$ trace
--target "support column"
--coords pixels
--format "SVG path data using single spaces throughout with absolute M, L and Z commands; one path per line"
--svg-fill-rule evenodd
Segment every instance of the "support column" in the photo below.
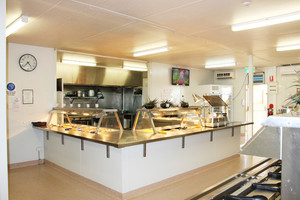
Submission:
M 0 199 L 3 200 L 8 200 L 8 182 L 7 161 L 7 132 L 6 97 L 6 66 L 7 68 L 6 61 L 6 33 L 5 35 L 6 27 L 6 1 L 0 1 L 0 57 L 0 112 L 0 156 L 1 160 L 0 167 Z
M 247 119 L 248 117 L 248 121 L 252 122 L 253 120 L 253 67 L 254 69 L 253 62 L 253 55 L 249 55 L 249 83 L 248 87 L 249 91 L 249 97 L 248 101 L 249 103 L 248 114 Z M 247 140 L 251 138 L 253 135 L 253 126 L 248 126 Z

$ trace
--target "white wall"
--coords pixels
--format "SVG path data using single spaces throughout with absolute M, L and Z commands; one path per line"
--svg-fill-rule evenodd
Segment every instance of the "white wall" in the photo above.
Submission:
M 208 70 L 202 69 L 190 69 L 190 86 L 177 86 L 171 84 L 171 67 L 179 67 L 172 65 L 157 63 L 150 63 L 148 73 L 148 95 L 151 100 L 156 98 L 161 101 L 162 100 L 171 100 L 173 103 L 178 104 L 184 99 L 189 102 L 190 106 L 194 104 L 192 96 L 193 93 L 197 93 L 197 86 L 204 84 L 208 84 L 213 83 L 213 72 Z
M 16 86 L 16 95 L 8 97 L 8 131 L 9 143 L 8 141 L 9 149 L 9 162 L 10 164 L 30 161 L 38 159 L 37 147 L 41 147 L 41 160 L 44 156 L 43 147 L 43 135 L 38 131 L 32 128 L 31 122 L 36 121 L 47 121 L 48 117 L 48 113 L 54 105 L 56 88 L 56 54 L 54 49 L 10 43 L 8 45 L 8 78 L 7 82 L 13 82 Z M 26 52 L 35 56 L 38 64 L 35 70 L 31 72 L 24 72 L 19 66 L 18 62 L 21 55 L 25 54 Z M 34 103 L 32 104 L 22 104 L 22 89 L 33 89 Z
M 280 72 L 280 67 L 277 67 L 277 75 L 278 89 L 277 100 L 276 98 L 277 104 L 277 109 L 282 108 L 288 101 L 285 100 L 297 92 L 297 87 L 292 87 L 290 86 L 295 85 L 295 81 L 299 80 L 297 79 L 299 78 L 295 75 L 294 74 L 290 75 L 281 75 Z
M 0 111 L 1 109 L 0 116 L 0 171 L 0 200 L 8 200 L 8 186 L 7 165 L 7 129 L 6 106 L 6 89 L 5 91 L 6 85 L 6 39 L 5 35 L 6 19 L 6 1 L 0 1 L 0 47 L 1 51 L 0 56 Z
M 276 66 L 272 67 L 259 68 L 265 73 L 265 84 L 267 84 L 269 89 L 270 84 L 276 84 L 274 83 L 278 82 L 277 77 L 277 73 Z M 273 104 L 275 109 L 277 106 L 277 102 L 276 97 L 279 95 L 275 93 L 270 93 L 268 90 L 268 100 L 267 104 L 270 105 L 268 104 Z M 273 76 L 273 81 L 270 81 L 269 77 L 272 76 Z M 275 114 L 275 111 L 274 112 Z
M 246 98 L 245 100 L 246 89 L 245 84 L 248 84 L 245 71 L 244 69 L 237 69 L 233 71 L 235 72 L 235 78 L 233 79 L 214 79 L 214 84 L 227 85 L 232 85 L 233 87 L 233 106 L 234 104 L 233 111 L 234 111 L 233 116 L 234 116 L 233 121 L 246 121 L 245 114 L 245 109 Z M 227 70 L 222 70 L 225 71 Z
M 273 93 L 268 93 L 268 104 L 274 104 L 274 113 L 276 113 L 276 110 L 281 108 L 287 103 L 286 99 L 290 96 L 296 93 L 297 89 L 296 87 L 289 87 L 294 84 L 294 81 L 298 80 L 297 76 L 293 74 L 294 75 L 280 75 L 280 67 L 272 66 L 273 67 L 256 68 L 256 72 L 265 72 L 265 84 L 269 85 L 270 84 L 277 83 L 277 94 Z M 248 83 L 247 79 L 244 85 L 243 82 L 245 78 L 246 74 L 243 68 L 234 70 L 235 74 L 235 79 L 214 79 L 214 84 L 233 85 L 234 91 L 234 121 L 245 121 L 245 107 L 243 103 L 246 97 L 245 96 L 246 91 L 245 90 L 245 84 L 249 84 Z M 270 76 L 273 76 L 274 79 L 272 83 L 269 79 Z M 218 70 L 221 71 L 229 71 L 227 70 Z M 239 95 L 237 95 L 239 91 L 241 91 Z

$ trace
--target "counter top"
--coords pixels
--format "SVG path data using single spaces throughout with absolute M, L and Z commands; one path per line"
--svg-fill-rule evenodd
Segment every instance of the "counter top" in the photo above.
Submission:
M 263 121 L 262 125 L 264 126 L 281 127 L 298 128 L 300 128 L 300 114 L 298 113 L 287 113 L 289 114 L 284 114 L 280 115 L 270 116 L 264 121 Z
M 153 131 L 149 130 L 150 131 L 136 130 L 136 138 L 133 134 L 131 130 L 124 130 L 121 138 L 119 140 L 119 136 L 120 130 L 114 131 L 104 131 L 99 134 L 92 133 L 73 130 L 66 130 L 61 127 L 51 127 L 53 128 L 45 127 L 33 127 L 36 129 L 47 131 L 69 136 L 74 137 L 85 140 L 103 144 L 111 146 L 118 148 L 122 148 L 135 145 L 165 140 L 187 136 L 209 132 L 237 127 L 253 124 L 253 122 L 233 122 L 229 123 L 225 126 L 212 128 L 206 127 L 193 128 L 189 128 L 182 130 L 175 129 L 168 131 L 164 131 L 165 134 L 153 134 Z

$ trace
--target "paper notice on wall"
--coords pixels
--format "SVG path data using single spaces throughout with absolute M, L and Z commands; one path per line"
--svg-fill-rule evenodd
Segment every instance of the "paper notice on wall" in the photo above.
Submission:
M 277 83 L 275 82 L 273 83 L 269 83 L 268 92 L 268 94 L 277 94 L 278 89 L 277 88 Z
M 21 103 L 21 99 L 19 97 L 13 96 L 9 96 L 8 101 L 8 107 L 9 109 L 18 110 L 20 107 Z

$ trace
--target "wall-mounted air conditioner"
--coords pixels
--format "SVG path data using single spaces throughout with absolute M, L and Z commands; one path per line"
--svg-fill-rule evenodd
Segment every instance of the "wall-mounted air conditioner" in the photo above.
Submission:
M 235 78 L 235 73 L 233 72 L 215 72 L 215 78 L 218 79 L 231 79 Z
M 278 66 L 280 67 L 279 70 L 281 75 L 294 75 L 295 73 L 296 72 L 292 69 L 294 69 L 298 72 L 300 72 L 300 64 L 296 64 L 298 65 L 292 65 L 292 68 L 290 65 L 284 66 Z

